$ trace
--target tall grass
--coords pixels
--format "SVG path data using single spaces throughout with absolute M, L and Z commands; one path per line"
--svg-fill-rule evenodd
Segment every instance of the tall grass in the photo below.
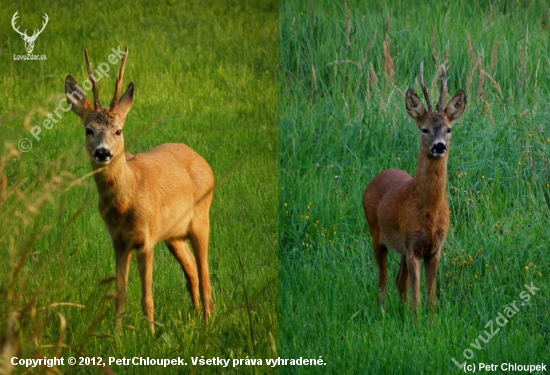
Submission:
M 118 357 L 185 358 L 188 366 L 168 369 L 174 372 L 219 372 L 219 367 L 193 368 L 190 356 L 234 358 L 271 358 L 277 355 L 277 176 L 276 67 L 277 3 L 249 1 L 169 2 L 154 5 L 141 1 L 127 3 L 50 1 L 45 3 L 8 6 L 0 16 L 0 25 L 4 38 L 0 45 L 0 89 L 2 134 L 0 138 L 0 258 L 0 335 L 1 371 L 21 373 L 26 369 L 9 365 L 10 357 L 28 358 L 84 356 Z M 135 265 L 131 264 L 125 325 L 120 335 L 114 335 L 113 285 L 114 253 L 97 208 L 97 194 L 84 148 L 84 131 L 77 117 L 69 111 L 50 130 L 43 128 L 38 141 L 28 133 L 32 126 L 42 123 L 64 95 L 64 78 L 70 73 L 80 82 L 86 77 L 83 50 L 87 47 L 95 67 L 119 46 L 129 46 L 124 85 L 135 82 L 134 103 L 125 124 L 126 152 L 139 153 L 165 142 L 182 142 L 192 147 L 210 163 L 217 180 L 211 212 L 211 231 L 209 259 L 215 307 L 211 324 L 206 330 L 199 315 L 194 315 L 181 269 L 162 243 L 155 248 L 153 282 L 156 319 L 165 325 L 152 336 L 142 316 L 140 301 L 141 290 Z M 43 11 L 49 15 L 49 24 L 37 40 L 33 54 L 47 54 L 45 61 L 13 61 L 13 54 L 25 54 L 23 40 L 11 29 L 10 18 L 19 9 L 21 30 L 40 24 Z M 154 373 L 164 369 L 153 366 L 65 366 L 49 369 L 43 366 L 32 371 Z M 100 98 L 106 103 L 111 99 L 118 65 L 110 67 L 112 75 L 99 81 Z M 23 154 L 16 149 L 18 141 L 24 137 L 32 141 L 32 148 Z M 243 367 L 239 373 L 262 373 L 272 369 Z
M 333 2 L 282 2 L 280 8 L 280 198 L 280 356 L 323 357 L 327 364 L 325 371 L 343 373 L 453 373 L 459 370 L 451 358 L 463 363 L 465 348 L 474 351 L 469 363 L 539 363 L 549 356 L 550 331 L 548 285 L 550 266 L 546 252 L 549 242 L 550 179 L 549 72 L 549 7 L 544 1 L 522 2 L 503 1 L 476 3 L 465 1 L 446 2 L 345 1 Z M 446 64 L 450 96 L 463 87 L 469 96 L 466 112 L 455 126 L 448 166 L 448 198 L 451 210 L 451 224 L 438 273 L 438 311 L 433 315 L 421 313 L 416 323 L 400 304 L 394 284 L 390 284 L 388 314 L 382 315 L 377 300 L 377 272 L 361 202 L 365 187 L 378 172 L 392 167 L 415 173 L 418 148 L 418 132 L 404 108 L 404 93 L 409 86 L 419 91 L 418 73 L 421 60 L 425 65 L 426 84 L 436 101 L 438 66 Z M 471 346 L 489 322 L 510 303 L 532 282 L 540 290 L 494 338 L 477 350 Z M 398 256 L 389 253 L 389 276 L 397 274 Z M 283 373 L 316 373 L 316 368 L 281 368 Z

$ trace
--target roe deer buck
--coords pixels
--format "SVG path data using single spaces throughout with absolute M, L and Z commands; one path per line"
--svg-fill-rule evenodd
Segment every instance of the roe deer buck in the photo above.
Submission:
M 420 258 L 424 259 L 425 271 L 427 283 L 427 307 L 436 307 L 436 274 L 444 241 L 449 228 L 449 211 L 446 195 L 447 162 L 450 144 L 452 122 L 462 115 L 465 109 L 466 99 L 464 91 L 460 89 L 443 110 L 443 103 L 446 92 L 446 74 L 443 65 L 441 75 L 441 89 L 436 111 L 432 111 L 430 100 L 423 79 L 423 63 L 420 67 L 420 82 L 428 107 L 427 112 L 414 90 L 409 89 L 406 94 L 406 108 L 409 115 L 416 120 L 416 125 L 421 132 L 417 171 L 413 179 L 406 171 L 392 169 L 386 170 L 377 175 L 367 186 L 363 199 L 363 206 L 371 235 L 373 248 L 378 268 L 379 302 L 383 310 L 388 291 L 386 263 L 388 247 L 401 254 L 401 261 L 396 280 L 397 288 L 403 302 L 408 302 L 407 290 L 409 282 L 412 290 L 412 304 L 415 312 L 420 303 Z
M 116 78 L 115 93 L 109 108 L 102 108 L 87 51 L 85 55 L 88 74 L 92 82 L 93 106 L 87 98 L 84 91 L 70 74 L 65 81 L 65 93 L 72 110 L 83 120 L 86 137 L 86 150 L 90 160 L 99 197 L 99 210 L 110 235 L 116 256 L 116 330 L 120 329 L 125 304 L 129 265 L 132 250 L 136 250 L 138 267 L 142 290 L 142 309 L 153 333 L 155 329 L 152 291 L 153 249 L 157 242 L 164 241 L 172 254 L 180 264 L 187 280 L 187 287 L 196 311 L 199 305 L 199 290 L 203 309 L 203 317 L 206 325 L 213 307 L 207 257 L 210 225 L 209 214 L 214 185 L 213 173 L 207 162 L 189 147 L 183 144 L 163 144 L 144 153 L 135 155 L 124 153 L 123 124 L 133 102 L 134 84 L 130 83 L 123 95 L 119 98 L 128 51 L 126 47 L 119 74 Z M 187 239 L 191 242 L 195 255 L 189 249 Z

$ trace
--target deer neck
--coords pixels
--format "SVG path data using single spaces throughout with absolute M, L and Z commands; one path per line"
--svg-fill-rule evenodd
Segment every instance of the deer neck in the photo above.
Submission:
M 448 152 L 444 157 L 437 158 L 427 155 L 424 150 L 420 150 L 418 160 L 418 166 L 412 183 L 421 207 L 437 207 L 446 204 L 446 190 L 447 166 Z
M 107 166 L 98 166 L 92 162 L 92 168 L 95 172 L 94 178 L 99 195 L 99 201 L 100 207 L 103 207 L 109 211 L 114 210 L 121 214 L 127 211 L 132 201 L 135 190 L 136 180 L 133 172 L 128 165 L 126 161 L 125 154 L 122 152 L 119 156 L 114 158 Z

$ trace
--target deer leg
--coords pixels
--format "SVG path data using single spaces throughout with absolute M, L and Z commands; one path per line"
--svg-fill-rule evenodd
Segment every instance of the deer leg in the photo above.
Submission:
M 372 240 L 375 257 L 378 268 L 378 278 L 379 300 L 380 306 L 383 311 L 385 311 L 385 301 L 388 293 L 387 264 L 387 255 L 388 249 L 384 244 L 380 244 L 377 237 L 373 236 L 373 240 Z
M 410 251 L 406 256 L 407 269 L 409 276 L 409 283 L 411 288 L 412 294 L 412 299 L 411 303 L 416 315 L 416 310 L 420 305 L 420 258 L 416 257 L 414 251 Z
M 208 215 L 200 221 L 200 217 L 195 217 L 196 222 L 193 222 L 193 229 L 189 236 L 195 254 L 197 266 L 199 282 L 199 288 L 201 300 L 203 308 L 203 316 L 205 324 L 208 325 L 209 317 L 213 309 L 213 302 L 211 294 L 211 287 L 209 275 L 208 260 L 208 252 L 209 230 L 210 229 Z
M 440 250 L 432 256 L 424 258 L 425 274 L 426 278 L 427 300 L 427 307 L 433 310 L 437 306 L 436 287 L 436 279 L 437 271 L 440 259 Z
M 409 277 L 407 267 L 407 263 L 405 255 L 401 255 L 401 259 L 399 269 L 396 278 L 396 283 L 400 299 L 404 303 L 408 303 L 408 293 L 407 295 Z
M 122 320 L 120 317 L 124 312 L 124 308 L 126 300 L 127 292 L 128 274 L 132 252 L 131 250 L 120 247 L 115 244 L 116 268 L 116 282 L 115 313 L 115 330 L 119 331 L 122 324 Z
M 180 239 L 165 241 L 166 244 L 169 250 L 179 263 L 184 273 L 187 282 L 186 285 L 188 291 L 191 297 L 194 309 L 197 311 L 199 306 L 199 283 L 197 267 L 197 263 L 195 257 L 189 248 L 186 240 Z
M 152 293 L 153 253 L 153 247 L 143 247 L 137 250 L 137 257 L 138 269 L 141 281 L 142 295 L 141 304 L 144 315 L 148 321 L 153 334 L 155 332 L 154 319 L 154 305 Z

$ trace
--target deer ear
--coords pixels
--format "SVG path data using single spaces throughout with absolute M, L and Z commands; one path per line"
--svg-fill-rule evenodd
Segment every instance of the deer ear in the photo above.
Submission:
M 450 119 L 454 120 L 461 116 L 465 109 L 466 103 L 467 102 L 465 93 L 462 89 L 457 92 L 449 102 L 445 110 L 445 112 Z
M 416 120 L 420 118 L 425 115 L 426 111 L 421 100 L 419 98 L 414 90 L 409 88 L 406 94 L 406 108 L 408 113 L 412 118 Z
M 116 111 L 122 118 L 125 118 L 131 107 L 133 102 L 134 85 L 132 81 L 128 86 L 125 92 L 121 97 L 117 104 Z
M 68 75 L 65 81 L 65 91 L 67 100 L 70 106 L 72 111 L 84 120 L 87 116 L 93 109 L 93 107 L 87 98 L 85 92 L 82 88 L 75 80 L 72 76 Z

